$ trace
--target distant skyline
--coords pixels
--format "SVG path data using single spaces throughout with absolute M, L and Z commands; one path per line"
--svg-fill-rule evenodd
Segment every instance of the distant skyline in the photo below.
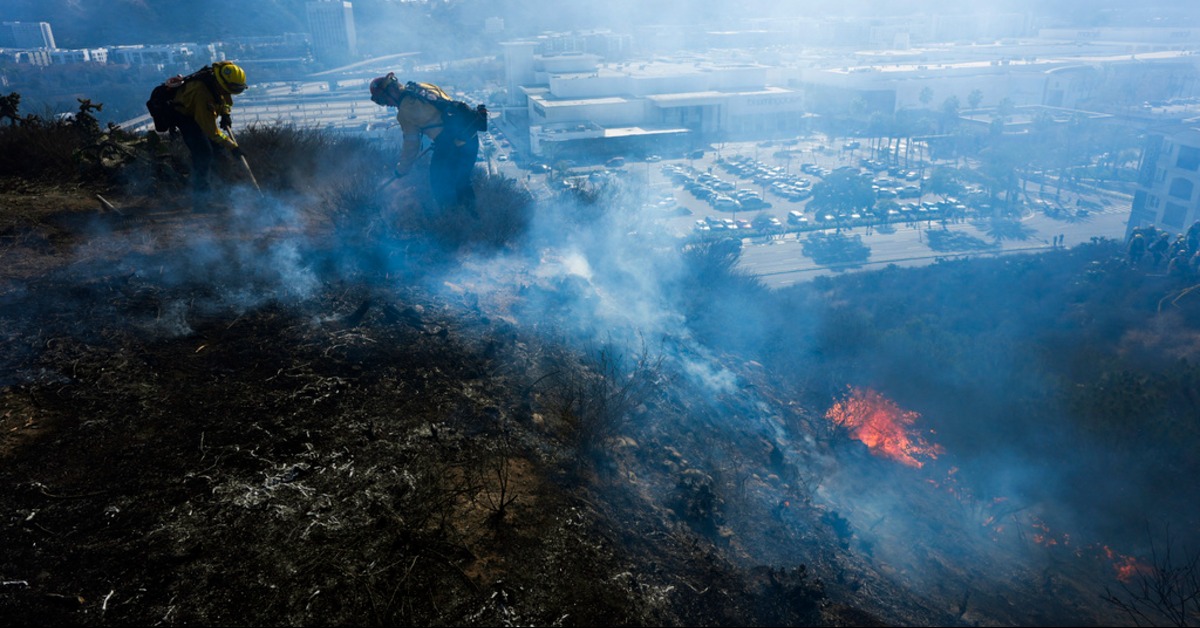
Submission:
M 735 3 L 712 0 L 659 0 L 651 4 L 635 0 L 446 0 L 403 2 L 390 0 L 353 0 L 354 12 L 361 39 L 382 45 L 405 40 L 437 45 L 429 39 L 467 41 L 483 32 L 483 21 L 493 16 L 504 19 L 505 33 L 519 36 L 543 30 L 605 28 L 630 30 L 641 24 L 733 24 L 738 17 L 845 17 L 850 16 L 885 17 L 916 13 L 942 12 L 951 14 L 1021 12 L 1042 18 L 1046 26 L 1080 25 L 1093 26 L 1146 25 L 1157 23 L 1180 27 L 1200 25 L 1200 8 L 1195 0 L 1149 0 L 1133 3 L 1122 0 L 846 0 L 836 3 L 814 0 L 751 0 Z M 61 48 L 74 48 L 141 43 L 168 43 L 186 41 L 217 41 L 233 37 L 306 32 L 305 0 L 208 0 L 202 3 L 184 3 L 173 0 L 7 0 L 0 12 L 0 21 L 44 21 L 50 23 Z M 438 25 L 438 29 L 414 29 L 417 20 Z

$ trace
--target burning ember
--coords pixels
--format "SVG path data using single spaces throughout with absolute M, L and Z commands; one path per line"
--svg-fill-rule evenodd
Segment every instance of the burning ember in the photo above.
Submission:
M 1154 571 L 1153 566 L 1137 559 L 1133 557 L 1120 554 L 1108 547 L 1104 545 L 1103 552 L 1113 563 L 1117 579 L 1122 582 L 1129 582 L 1138 576 L 1149 577 L 1153 575 Z
M 939 446 L 930 444 L 910 428 L 920 415 L 915 412 L 902 410 L 897 404 L 870 389 L 852 388 L 844 399 L 835 403 L 826 414 L 826 418 L 838 425 L 848 428 L 852 436 L 866 444 L 873 454 L 891 459 L 911 467 L 921 468 L 924 464 L 918 457 L 934 459 L 944 450 Z

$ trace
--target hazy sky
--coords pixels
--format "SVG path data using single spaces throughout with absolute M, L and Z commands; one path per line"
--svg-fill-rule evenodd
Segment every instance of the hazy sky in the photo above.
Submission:
M 1148 0 L 1134 3 L 1123 0 L 838 0 L 744 0 L 736 3 L 723 0 L 606 0 L 458 0 L 406 3 L 395 0 L 354 0 L 355 16 L 363 33 L 386 32 L 385 24 L 401 27 L 414 19 L 415 13 L 463 26 L 464 30 L 477 33 L 484 17 L 504 17 L 507 31 L 516 35 L 545 30 L 604 28 L 627 30 L 641 24 L 688 23 L 735 25 L 738 18 L 760 16 L 801 17 L 892 16 L 915 13 L 968 13 L 1027 12 L 1044 25 L 1117 26 L 1127 24 L 1195 25 L 1200 19 L 1200 4 L 1194 0 Z M 5 0 L 0 15 L 2 21 L 50 21 L 60 47 L 217 40 L 234 36 L 267 35 L 306 30 L 304 0 L 208 0 L 198 3 L 175 0 Z

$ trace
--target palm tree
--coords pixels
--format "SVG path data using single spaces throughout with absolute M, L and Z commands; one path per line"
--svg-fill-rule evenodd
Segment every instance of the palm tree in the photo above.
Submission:
M 838 216 L 861 209 L 867 209 L 874 205 L 875 195 L 870 178 L 851 171 L 840 171 L 831 174 L 823 180 L 813 185 L 808 207 L 814 210 L 823 211 L 827 210 Z
M 891 149 L 891 138 L 894 132 L 895 120 L 894 115 L 890 115 L 879 112 L 875 112 L 871 117 L 868 126 L 868 134 L 870 135 L 872 144 L 872 153 L 876 158 L 887 155 Z M 886 138 L 887 147 L 884 147 L 880 145 Z
M 978 109 L 983 99 L 983 92 L 979 89 L 973 89 L 968 96 L 968 105 L 971 110 Z
M 932 171 L 928 184 L 928 188 L 930 192 L 941 196 L 943 200 L 951 196 L 959 196 L 962 192 L 963 186 L 960 180 L 961 176 L 957 169 L 946 167 L 938 167 Z
M 939 118 L 939 133 L 945 133 L 945 131 L 958 123 L 960 104 L 957 96 L 951 95 L 944 100 L 941 107 L 941 115 Z

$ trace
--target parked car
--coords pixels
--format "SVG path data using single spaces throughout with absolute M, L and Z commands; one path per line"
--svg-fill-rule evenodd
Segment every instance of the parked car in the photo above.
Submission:
M 741 204 L 736 200 L 728 196 L 721 195 L 713 198 L 710 202 L 714 209 L 725 211 L 736 211 L 741 209 Z

